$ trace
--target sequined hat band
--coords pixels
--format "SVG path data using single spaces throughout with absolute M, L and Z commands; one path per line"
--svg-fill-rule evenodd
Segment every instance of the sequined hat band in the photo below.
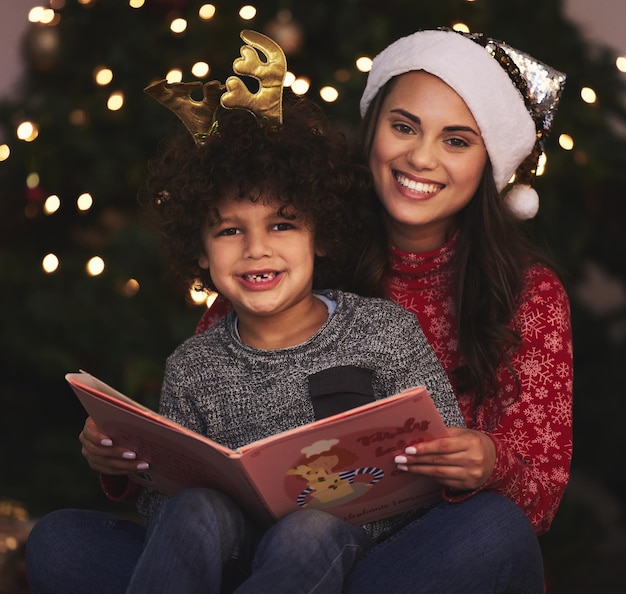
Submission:
M 530 185 L 536 166 L 536 160 L 540 153 L 563 87 L 565 76 L 504 43 L 477 34 L 467 35 L 451 30 L 428 30 L 418 32 L 398 40 L 381 52 L 374 60 L 360 106 L 363 115 L 378 92 L 391 78 L 411 71 L 422 70 L 437 76 L 457 92 L 471 111 L 478 125 L 492 165 L 495 184 L 501 192 L 523 163 L 517 182 Z M 516 202 L 533 200 L 536 204 L 512 203 L 511 208 L 519 218 L 531 218 L 538 208 L 538 197 L 516 191 Z

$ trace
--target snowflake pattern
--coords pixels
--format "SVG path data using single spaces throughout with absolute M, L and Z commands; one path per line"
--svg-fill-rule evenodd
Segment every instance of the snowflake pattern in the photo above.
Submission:
M 522 508 L 539 534 L 548 530 L 568 481 L 572 447 L 572 355 L 571 328 L 568 298 L 560 282 L 552 272 L 543 267 L 534 267 L 526 272 L 525 287 L 513 325 L 520 333 L 522 344 L 511 359 L 521 389 L 519 393 L 515 377 L 505 367 L 498 372 L 499 390 L 495 397 L 487 399 L 477 407 L 473 405 L 471 396 L 458 399 L 468 427 L 484 431 L 492 435 L 498 452 L 496 466 L 485 487 L 509 497 Z M 392 258 L 392 272 L 386 281 L 392 299 L 416 315 L 441 362 L 450 375 L 461 364 L 455 321 L 451 265 L 454 241 L 441 248 L 441 255 L 414 256 L 395 249 Z

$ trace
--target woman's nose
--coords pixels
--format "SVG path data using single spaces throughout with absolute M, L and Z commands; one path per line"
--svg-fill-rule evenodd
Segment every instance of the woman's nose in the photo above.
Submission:
M 407 160 L 411 166 L 417 169 L 431 169 L 435 167 L 436 163 L 436 156 L 434 148 L 430 142 L 422 138 L 416 138 L 407 152 Z

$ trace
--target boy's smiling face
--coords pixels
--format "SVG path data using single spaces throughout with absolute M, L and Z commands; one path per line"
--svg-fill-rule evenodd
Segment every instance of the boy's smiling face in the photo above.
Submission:
M 230 300 L 243 324 L 260 317 L 264 318 L 307 311 L 311 306 L 311 299 L 318 301 L 312 294 L 313 267 L 316 253 L 314 232 L 310 225 L 300 219 L 287 218 L 278 213 L 279 205 L 270 201 L 226 200 L 219 208 L 220 222 L 206 228 L 203 234 L 204 253 L 198 260 L 200 267 L 209 270 L 214 284 L 220 293 Z

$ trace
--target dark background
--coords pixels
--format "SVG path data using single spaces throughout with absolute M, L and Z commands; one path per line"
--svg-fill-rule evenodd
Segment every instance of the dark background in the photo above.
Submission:
M 202 59 L 212 66 L 208 79 L 226 79 L 239 52 L 241 28 L 252 28 L 268 34 L 284 46 L 292 73 L 310 78 L 310 97 L 318 97 L 319 88 L 330 84 L 339 90 L 339 100 L 325 107 L 350 136 L 358 120 L 358 101 L 367 76 L 354 68 L 357 56 L 374 56 L 391 41 L 418 29 L 462 23 L 528 52 L 569 75 L 566 90 L 547 146 L 548 168 L 535 184 L 540 195 L 540 213 L 530 225 L 560 264 L 572 304 L 575 356 L 575 434 L 572 480 L 551 531 L 542 538 L 549 593 L 609 593 L 626 591 L 624 506 L 626 482 L 622 428 L 625 408 L 622 370 L 626 363 L 626 143 L 625 76 L 616 69 L 614 50 L 587 42 L 565 15 L 559 0 L 437 0 L 262 1 L 253 20 L 242 21 L 232 0 L 218 0 L 214 18 L 204 21 L 197 16 L 202 3 L 192 0 L 149 0 L 135 10 L 123 1 L 52 0 L 57 14 L 51 25 L 30 24 L 23 41 L 26 70 L 15 97 L 0 102 L 0 136 L 12 152 L 0 167 L 0 514 L 36 517 L 58 507 L 94 507 L 132 514 L 132 506 L 108 503 L 81 455 L 77 438 L 86 415 L 64 381 L 64 373 L 82 368 L 149 405 L 155 407 L 166 354 L 191 333 L 203 310 L 169 281 L 153 239 L 136 221 L 136 195 L 146 164 L 161 137 L 180 125 L 176 117 L 141 92 L 144 86 L 180 66 L 185 81 L 194 81 L 190 65 Z M 32 142 L 16 140 L 16 130 L 23 121 L 35 121 L 40 135 Z M 104 87 L 94 83 L 93 71 L 102 65 L 111 68 L 114 80 Z M 105 261 L 104 273 L 94 277 L 85 273 L 86 260 L 97 255 Z M 189 26 L 183 35 L 173 35 L 168 26 L 175 16 L 186 17 Z M 118 111 L 107 110 L 107 99 L 114 90 L 124 93 L 124 106 Z M 41 259 L 53 252 L 61 263 L 55 273 L 44 273 Z M 94 204 L 86 213 L 76 210 L 76 198 L 88 191 Z M 12 550 L 3 551 L 0 537 L 0 592 L 18 591 L 19 585 L 3 586 L 2 561 Z M 49 195 L 58 195 L 61 207 L 48 215 L 43 207 Z M 598 94 L 595 104 L 584 103 L 579 93 L 586 86 Z M 562 133 L 574 138 L 573 150 L 564 150 L 557 142 Z M 125 285 L 131 277 L 139 283 L 140 290 L 131 296 Z

